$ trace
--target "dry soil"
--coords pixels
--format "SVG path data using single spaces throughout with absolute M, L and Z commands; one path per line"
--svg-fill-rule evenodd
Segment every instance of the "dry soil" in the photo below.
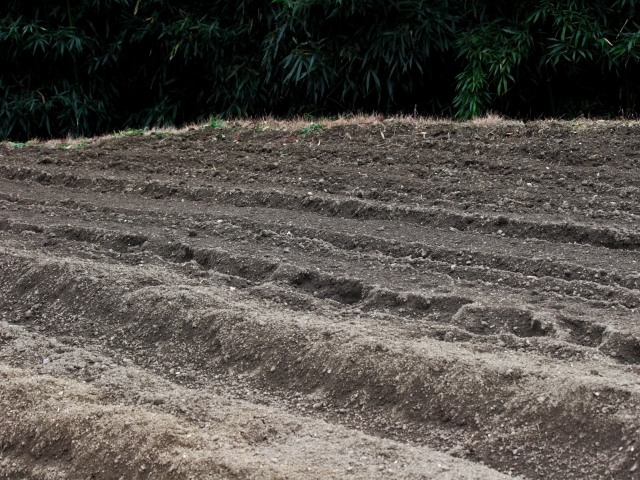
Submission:
M 425 479 L 548 478 L 640 478 L 640 278 L 640 127 L 619 122 L 566 123 L 420 124 L 386 121 L 307 132 L 243 127 L 196 129 L 170 134 L 128 135 L 92 140 L 75 148 L 24 147 L 0 149 L 0 478 L 421 478 Z

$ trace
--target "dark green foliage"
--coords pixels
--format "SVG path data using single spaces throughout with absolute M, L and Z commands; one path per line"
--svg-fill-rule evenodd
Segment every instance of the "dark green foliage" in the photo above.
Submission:
M 473 117 L 489 109 L 519 116 L 592 114 L 613 116 L 634 114 L 638 90 L 640 22 L 635 12 L 635 0 L 480 1 L 476 0 L 133 0 L 39 0 L 32 2 L 7 0 L 0 7 L 0 138 L 26 139 L 34 136 L 87 135 L 117 129 L 179 123 L 217 116 L 257 115 L 326 114 L 349 110 L 412 112 L 417 103 L 418 112 Z
M 306 134 L 314 132 L 322 131 L 322 126 L 320 125 L 311 123 L 308 127 L 304 127 L 300 130 L 302 134 Z

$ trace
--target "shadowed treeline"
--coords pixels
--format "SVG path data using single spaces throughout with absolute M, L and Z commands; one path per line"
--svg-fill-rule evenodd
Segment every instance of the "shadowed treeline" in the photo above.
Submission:
M 237 0 L 233 1 L 173 0 L 42 0 L 31 2 L 9 1 L 0 6 L 0 138 L 23 140 L 36 136 L 89 135 L 119 129 L 190 122 L 211 116 L 302 115 L 328 115 L 354 110 L 429 114 L 470 118 L 489 110 L 520 117 L 592 115 L 609 117 L 634 116 L 636 107 L 640 30 L 633 0 L 486 1 L 474 0 Z

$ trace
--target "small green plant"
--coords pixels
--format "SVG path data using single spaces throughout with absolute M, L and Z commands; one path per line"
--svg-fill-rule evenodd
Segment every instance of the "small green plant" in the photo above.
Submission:
M 77 143 L 67 142 L 63 142 L 59 144 L 56 146 L 52 146 L 49 148 L 56 149 L 77 149 L 85 146 L 86 144 L 86 140 L 82 139 Z
M 320 125 L 311 123 L 308 127 L 304 127 L 300 130 L 302 134 L 306 134 L 314 132 L 322 131 L 322 126 Z
M 115 137 L 118 137 L 135 135 L 144 133 L 147 129 L 147 128 L 140 129 L 136 129 L 128 128 L 128 129 L 118 132 L 115 133 L 111 136 Z
M 226 125 L 224 121 L 217 119 L 216 119 L 212 117 L 210 120 L 209 125 L 210 128 L 216 129 L 225 127 Z
M 29 146 L 39 145 L 41 143 L 40 142 L 36 140 L 32 140 L 25 142 L 13 142 L 4 140 L 0 142 L 0 145 L 5 145 L 11 148 L 23 148 Z

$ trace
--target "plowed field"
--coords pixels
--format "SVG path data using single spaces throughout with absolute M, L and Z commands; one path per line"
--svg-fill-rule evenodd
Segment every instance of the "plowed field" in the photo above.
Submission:
M 0 478 L 478 478 L 640 478 L 640 329 L 640 127 L 620 123 L 438 124 L 424 125 L 388 121 L 307 132 L 257 128 L 195 129 L 173 134 L 129 135 L 92 140 L 77 148 L 64 149 L 35 146 L 0 149 Z

